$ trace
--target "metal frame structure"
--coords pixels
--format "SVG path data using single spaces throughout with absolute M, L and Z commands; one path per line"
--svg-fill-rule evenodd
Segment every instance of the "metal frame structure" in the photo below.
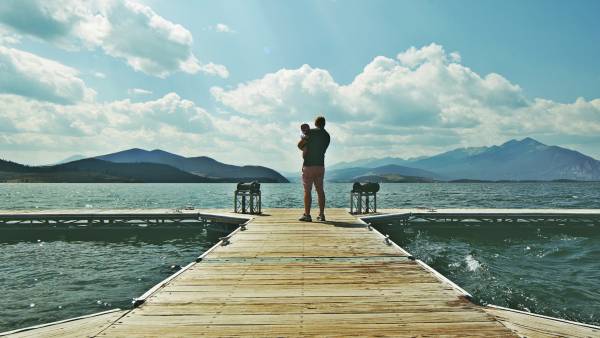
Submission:
M 183 212 L 179 210 L 165 212 L 142 213 L 130 212 L 116 212 L 82 213 L 65 211 L 60 213 L 0 213 L 0 226 L 4 228 L 14 226 L 22 226 L 24 225 L 32 227 L 38 226 L 69 227 L 77 226 L 78 227 L 90 226 L 99 227 L 121 227 L 125 225 L 144 226 L 166 226 L 176 224 L 198 224 L 206 225 L 214 223 L 239 224 L 245 222 L 246 218 L 223 215 L 194 212 Z
M 350 214 L 364 214 L 373 213 L 377 212 L 377 192 L 371 192 L 351 191 L 350 196 Z M 372 198 L 372 205 L 371 202 L 371 196 Z
M 261 191 L 247 190 L 242 190 L 236 189 L 234 195 L 234 213 L 251 214 L 262 214 L 262 206 Z
M 592 223 L 600 221 L 600 212 L 592 210 L 589 212 L 575 212 L 548 210 L 541 210 L 537 212 L 521 212 L 517 209 L 508 211 L 488 212 L 467 211 L 463 212 L 459 212 L 439 211 L 434 209 L 430 209 L 422 212 L 416 212 L 396 213 L 370 216 L 364 217 L 365 221 L 373 222 L 390 221 L 399 221 L 404 225 L 413 222 L 432 222 L 465 223 L 473 222 L 482 223 L 517 222 L 526 222 L 530 223 L 543 222 L 570 223 Z

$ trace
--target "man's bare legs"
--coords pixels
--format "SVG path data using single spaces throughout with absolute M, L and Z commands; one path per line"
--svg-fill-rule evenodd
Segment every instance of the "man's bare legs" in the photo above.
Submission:
M 310 215 L 311 204 L 312 202 L 311 190 L 305 188 L 304 191 L 304 215 Z
M 317 174 L 315 177 L 314 184 L 316 192 L 317 192 L 319 209 L 319 215 L 318 220 L 323 221 L 325 220 L 325 216 L 324 212 L 326 199 L 324 189 L 324 167 L 319 167 Z
M 325 195 L 324 190 L 322 184 L 320 187 L 316 187 L 318 199 L 319 208 L 320 212 L 319 214 L 320 216 L 324 216 L 325 202 Z
M 310 213 L 312 201 L 312 187 L 314 184 L 318 196 L 319 212 L 319 220 L 324 220 L 325 196 L 323 187 L 324 167 L 322 166 L 309 166 L 307 167 L 303 167 L 302 177 L 304 190 L 304 215 L 299 219 L 302 221 L 311 221 Z
M 312 221 L 310 214 L 312 199 L 311 193 L 313 182 L 313 177 L 312 179 L 310 168 L 303 167 L 302 172 L 302 180 L 304 191 L 304 214 L 298 219 L 301 221 L 305 221 L 309 222 Z

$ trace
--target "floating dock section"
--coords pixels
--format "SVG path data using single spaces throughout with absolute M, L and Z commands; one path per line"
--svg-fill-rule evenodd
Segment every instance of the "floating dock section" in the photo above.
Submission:
M 83 226 L 108 226 L 125 224 L 151 226 L 151 225 L 193 222 L 209 223 L 214 222 L 230 224 L 239 224 L 247 219 L 247 217 L 231 214 L 222 213 L 223 210 L 195 209 L 86 209 L 46 210 L 42 211 L 32 210 L 0 210 L 0 226 L 34 227 L 38 225 L 46 227 L 50 225 L 56 227 Z
M 448 222 L 556 222 L 560 223 L 575 222 L 586 222 L 588 223 L 600 221 L 600 209 L 452 209 L 420 208 L 412 208 L 410 209 L 386 209 L 380 210 L 380 214 L 364 216 L 363 220 L 375 222 L 396 220 L 405 223 L 416 221 L 422 221 L 433 222 L 437 221 Z
M 298 209 L 271 209 L 246 222 L 197 259 L 138 298 L 134 309 L 113 313 L 108 322 L 87 325 L 90 318 L 81 319 L 79 331 L 65 331 L 59 336 L 136 337 L 179 337 L 183 336 L 272 337 L 307 336 L 345 337 L 352 336 L 408 336 L 505 337 L 528 336 L 552 337 L 563 336 L 600 337 L 600 328 L 496 307 L 482 307 L 471 302 L 468 293 L 398 246 L 371 226 L 342 209 L 327 209 L 329 221 L 307 223 L 296 220 L 302 212 Z M 12 331 L 15 336 L 56 336 L 63 326 L 74 322 L 67 322 L 39 328 Z

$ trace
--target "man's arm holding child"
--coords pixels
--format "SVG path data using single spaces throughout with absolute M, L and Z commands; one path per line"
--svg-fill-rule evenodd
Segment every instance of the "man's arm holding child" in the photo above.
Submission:
M 308 144 L 307 139 L 303 138 L 301 138 L 297 145 L 297 146 L 300 150 L 304 150 L 302 149 Z

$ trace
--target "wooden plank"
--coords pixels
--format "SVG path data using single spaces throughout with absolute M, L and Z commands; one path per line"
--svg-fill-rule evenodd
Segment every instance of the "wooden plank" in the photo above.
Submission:
M 266 212 L 269 216 L 259 216 L 231 238 L 229 245 L 217 247 L 204 257 L 204 261 L 194 265 L 149 297 L 146 302 L 103 332 L 107 336 L 165 335 L 246 336 L 376 335 L 391 336 L 420 334 L 466 336 L 479 335 L 510 336 L 514 334 L 479 308 L 466 300 L 450 286 L 442 283 L 433 275 L 408 258 L 402 250 L 386 243 L 380 235 L 366 227 L 341 208 L 327 213 L 332 222 L 304 223 L 297 221 L 299 210 L 270 210 Z
M 592 337 L 600 337 L 600 327 L 562 320 L 545 316 L 541 316 L 533 314 L 515 310 L 498 307 L 485 307 L 484 310 L 495 317 L 504 325 L 522 337 Z
M 55 337 L 71 337 L 92 336 L 98 334 L 103 330 L 123 316 L 129 310 L 115 310 L 66 320 L 13 331 L 5 333 L 0 333 L 0 336 L 13 338 L 38 337 L 46 338 Z
M 329 296 L 328 299 L 317 299 L 313 297 L 305 297 L 302 301 L 289 299 L 289 302 L 276 302 L 277 298 L 251 302 L 238 299 L 229 303 L 213 302 L 167 303 L 150 303 L 137 311 L 142 315 L 166 316 L 171 315 L 193 315 L 212 314 L 231 315 L 236 314 L 240 315 L 247 314 L 271 314 L 275 313 L 288 314 L 348 313 L 396 313 L 447 312 L 458 312 L 471 311 L 474 307 L 466 305 L 457 305 L 450 302 L 441 301 L 424 303 L 408 302 L 391 302 L 381 298 L 365 297 L 363 302 L 347 299 L 343 301 L 332 301 Z
M 237 231 L 226 246 L 216 246 L 204 255 L 200 263 L 191 263 L 185 271 L 159 284 L 142 305 L 101 329 L 100 337 L 131 337 L 230 336 L 234 337 L 273 336 L 321 336 L 336 337 L 359 336 L 446 336 L 465 337 L 478 336 L 511 337 L 525 333 L 534 336 L 540 332 L 538 326 L 558 337 L 568 330 L 580 330 L 557 321 L 548 323 L 538 318 L 526 320 L 515 315 L 490 311 L 468 301 L 462 292 L 419 261 L 413 261 L 403 249 L 385 242 L 382 235 L 369 229 L 343 209 L 327 209 L 328 222 L 305 223 L 297 220 L 301 213 L 300 209 L 270 209 L 261 216 L 254 216 L 244 231 Z M 82 326 L 74 329 L 80 337 L 100 333 Z M 124 211 L 141 216 L 148 210 Z M 159 214 L 173 211 L 163 210 L 150 212 Z M 121 211 L 99 211 L 108 214 Z M 478 210 L 483 214 L 495 211 Z M 574 332 L 589 334 L 586 330 Z M 63 210 L 56 213 L 69 213 Z

